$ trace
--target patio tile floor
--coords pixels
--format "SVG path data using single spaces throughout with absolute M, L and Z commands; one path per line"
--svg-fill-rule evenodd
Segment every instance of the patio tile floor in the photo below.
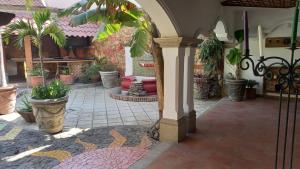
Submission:
M 108 95 L 109 90 L 105 89 L 99 86 L 95 87 L 76 89 L 72 89 L 69 96 L 69 100 L 67 104 L 66 109 L 64 125 L 66 129 L 73 128 L 90 128 L 107 126 L 128 125 L 139 125 L 150 126 L 155 123 L 158 119 L 158 109 L 157 102 L 135 102 L 121 101 L 110 98 L 109 93 Z M 24 121 L 16 112 L 12 114 L 3 116 L 0 116 L 0 119 L 13 122 L 17 125 L 23 127 L 23 128 L 38 129 L 36 124 L 29 124 Z M 215 100 L 203 101 L 195 100 L 195 109 L 198 116 L 216 104 L 219 100 Z

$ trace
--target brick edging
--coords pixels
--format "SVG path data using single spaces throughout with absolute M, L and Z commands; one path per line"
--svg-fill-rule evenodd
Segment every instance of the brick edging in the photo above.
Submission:
M 117 100 L 127 101 L 134 102 L 155 102 L 157 101 L 157 97 L 156 95 L 154 96 L 140 96 L 142 97 L 134 96 L 125 96 L 123 95 L 110 93 L 110 97 Z

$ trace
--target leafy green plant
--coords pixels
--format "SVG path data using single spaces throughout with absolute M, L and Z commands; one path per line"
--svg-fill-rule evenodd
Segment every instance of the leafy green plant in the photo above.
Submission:
M 242 30 L 238 30 L 236 31 L 235 32 L 235 36 L 237 43 L 238 41 L 237 47 L 232 48 L 229 52 L 227 56 L 226 55 L 227 60 L 231 65 L 236 66 L 235 77 L 235 79 L 239 80 L 240 78 L 240 62 L 242 58 L 242 51 L 241 46 L 243 42 L 244 38 L 243 39 L 244 33 L 244 31 Z
M 32 112 L 33 110 L 32 111 L 32 106 L 28 99 L 28 96 L 23 96 L 22 100 L 21 101 L 21 106 L 18 108 L 17 109 L 18 112 Z
M 97 64 L 93 64 L 95 65 L 92 65 L 86 69 L 85 74 L 86 72 L 86 75 L 90 77 L 91 76 L 95 75 L 99 75 L 99 71 L 101 70 L 101 66 Z
M 220 72 L 220 68 L 222 60 L 223 46 L 222 42 L 218 40 L 218 39 L 214 33 L 213 35 L 202 42 L 199 46 L 200 51 L 199 58 L 201 62 L 202 64 L 203 62 L 204 68 L 205 74 L 207 74 L 209 76 L 215 76 L 219 74 Z
M 43 74 L 45 78 L 47 78 L 49 73 L 48 71 L 44 70 L 43 70 L 39 67 L 35 67 L 30 71 L 30 75 L 33 76 L 43 76 Z
M 111 64 L 107 64 L 105 65 L 104 65 L 101 67 L 101 71 L 106 72 L 113 71 L 117 71 L 117 65 Z
M 68 67 L 64 67 L 66 68 L 62 68 L 60 71 L 60 74 L 63 75 L 71 75 L 70 70 Z
M 60 98 L 66 96 L 70 89 L 70 87 L 66 85 L 62 82 L 58 80 L 55 80 L 51 82 L 47 85 L 45 86 L 38 86 L 33 88 L 32 91 L 32 95 L 31 95 L 33 99 L 41 100 L 46 99 L 55 99 Z
M 253 88 L 257 85 L 259 85 L 259 83 L 257 81 L 253 80 L 247 80 L 246 85 L 247 88 Z
M 10 35 L 15 34 L 17 34 L 17 38 L 16 42 L 17 46 L 22 47 L 25 39 L 25 37 L 30 37 L 32 41 L 34 46 L 38 48 L 39 53 L 40 63 L 41 70 L 44 70 L 42 50 L 42 41 L 44 37 L 50 37 L 54 42 L 56 44 L 60 47 L 63 47 L 65 43 L 66 39 L 63 31 L 58 25 L 55 19 L 51 17 L 51 12 L 47 9 L 42 9 L 32 13 L 33 22 L 31 22 L 28 18 L 27 20 L 23 19 L 13 22 L 7 26 L 6 27 L 4 33 L 4 37 L 6 42 L 9 42 Z M 32 0 L 26 0 L 26 5 L 29 6 L 31 2 L 32 4 Z M 41 71 L 43 78 L 44 76 L 44 71 Z M 45 80 L 43 80 L 43 86 L 45 86 Z

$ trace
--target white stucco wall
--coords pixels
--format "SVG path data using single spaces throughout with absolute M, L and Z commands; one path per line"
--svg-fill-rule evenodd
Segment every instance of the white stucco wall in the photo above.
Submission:
M 265 45 L 265 38 L 270 37 L 291 37 L 292 27 L 293 14 L 294 8 L 291 9 L 268 9 L 264 10 L 260 9 L 255 9 L 257 10 L 251 9 L 249 11 L 249 18 L 250 40 L 249 38 L 250 44 L 250 49 L 252 56 L 253 60 L 257 61 L 259 58 L 259 46 L 258 41 L 257 28 L 259 24 L 263 26 L 263 31 L 265 34 L 264 43 Z M 279 56 L 285 58 L 289 60 L 291 52 L 285 48 L 264 48 L 263 49 L 265 57 L 270 56 Z M 242 78 L 255 80 L 259 82 L 258 93 L 261 94 L 263 93 L 263 78 L 254 76 L 252 71 L 248 70 L 249 71 L 242 71 Z M 235 30 L 242 28 L 242 10 L 236 11 L 235 23 Z M 227 64 L 225 59 L 225 66 L 224 70 L 225 76 L 228 72 L 232 72 L 234 69 L 231 65 Z M 300 58 L 300 52 L 299 50 L 295 52 L 296 58 Z M 225 55 L 228 53 L 229 49 L 226 48 Z M 300 30 L 298 30 L 298 34 L 300 35 Z

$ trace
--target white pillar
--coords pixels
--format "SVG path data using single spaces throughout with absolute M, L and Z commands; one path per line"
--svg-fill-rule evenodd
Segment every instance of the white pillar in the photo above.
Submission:
M 185 65 L 184 64 L 185 56 L 187 51 L 191 50 L 190 46 L 198 42 L 197 40 L 178 37 L 172 37 L 168 38 L 158 38 L 154 40 L 161 46 L 163 50 L 164 66 L 164 104 L 163 117 L 160 122 L 160 140 L 163 141 L 179 142 L 179 141 L 183 140 L 186 135 L 186 121 L 184 117 L 184 90 L 184 69 Z M 192 97 L 192 93 L 188 93 L 187 97 Z M 193 53 L 188 51 L 189 55 Z M 192 98 L 188 98 L 189 102 Z
M 4 56 L 3 45 L 2 34 L 0 30 L 0 77 L 1 81 L 0 82 L 0 86 L 5 87 L 7 86 L 7 82 L 5 70 L 4 60 Z
M 188 132 L 195 132 L 196 128 L 196 113 L 194 109 L 193 87 L 194 80 L 194 62 L 195 48 L 193 47 L 188 47 L 185 49 L 184 68 L 184 84 L 183 88 L 184 96 L 183 102 L 184 108 L 184 112 L 187 119 L 187 126 Z
M 125 47 L 125 76 L 129 76 L 133 75 L 133 60 L 131 56 L 130 49 L 132 48 L 128 47 Z

